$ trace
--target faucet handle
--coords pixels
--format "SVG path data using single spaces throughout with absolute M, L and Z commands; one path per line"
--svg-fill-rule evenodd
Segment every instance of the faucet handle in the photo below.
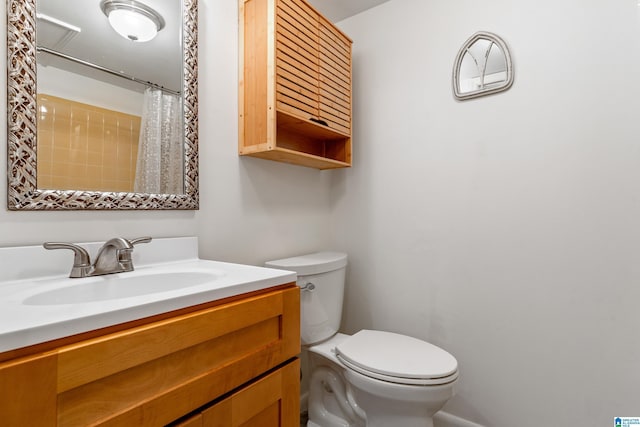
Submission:
M 128 240 L 131 245 L 133 246 L 140 243 L 148 243 L 152 241 L 152 238 L 150 237 L 141 237 L 137 238 L 131 239 Z
M 131 271 L 135 268 L 133 266 L 132 253 L 134 245 L 141 243 L 147 243 L 151 242 L 152 238 L 150 237 L 139 237 L 141 238 L 127 239 L 122 239 L 128 243 L 130 247 L 122 250 L 118 250 L 118 261 L 125 267 L 126 271 Z
M 91 267 L 90 257 L 86 249 L 76 244 L 63 242 L 46 242 L 42 244 L 44 248 L 49 250 L 58 249 L 68 249 L 74 251 L 74 263 L 71 271 L 69 277 L 74 278 L 85 277 L 89 274 Z

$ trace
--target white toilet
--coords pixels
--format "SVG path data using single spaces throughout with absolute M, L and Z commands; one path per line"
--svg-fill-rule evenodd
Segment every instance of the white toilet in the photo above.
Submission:
M 321 252 L 312 254 L 266 262 L 267 267 L 296 271 L 298 278 L 297 283 L 301 290 L 301 338 L 303 346 L 303 390 L 308 380 L 308 427 L 433 427 L 432 417 L 453 395 L 458 373 L 456 359 L 444 350 L 424 341 L 395 333 L 367 330 L 362 330 L 351 336 L 337 333 L 341 319 L 347 254 L 334 252 Z M 309 355 L 309 367 L 305 367 L 304 357 L 307 350 Z M 306 370 L 310 371 L 310 378 L 305 378 Z

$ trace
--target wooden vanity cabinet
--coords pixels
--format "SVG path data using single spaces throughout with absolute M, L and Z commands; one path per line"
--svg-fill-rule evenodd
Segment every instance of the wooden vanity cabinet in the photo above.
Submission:
M 299 390 L 300 364 L 297 359 L 290 363 L 219 400 L 185 420 L 172 425 L 171 427 L 260 427 L 288 425 L 299 426 L 299 395 L 294 394 L 290 390 Z M 289 415 L 296 414 L 295 419 Z
M 240 66 L 239 107 L 240 113 L 239 154 L 248 155 L 322 169 L 351 167 L 352 90 L 351 49 L 352 41 L 304 0 L 240 0 Z
M 66 338 L 61 346 L 0 362 L 0 411 L 3 426 L 162 426 L 167 425 L 293 427 L 299 426 L 299 364 L 296 356 L 300 352 L 299 323 L 299 289 L 294 283 L 286 286 L 255 293 L 249 296 L 205 304 L 166 315 L 135 322 L 134 326 L 122 328 L 86 338 L 82 335 L 76 336 L 70 344 Z

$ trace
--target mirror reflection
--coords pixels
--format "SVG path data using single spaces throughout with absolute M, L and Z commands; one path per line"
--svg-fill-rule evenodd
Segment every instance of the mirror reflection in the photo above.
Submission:
M 183 80 L 182 5 L 180 0 L 146 0 L 142 3 L 130 0 L 38 0 L 36 5 L 37 97 L 37 189 L 184 194 L 183 112 L 181 88 Z M 127 27 L 133 21 L 136 25 Z
M 513 81 L 512 66 L 508 49 L 505 43 L 496 34 L 486 33 L 475 33 L 463 46 L 458 54 L 454 67 L 453 87 L 456 98 L 462 100 L 498 92 L 508 89 Z
M 11 210 L 112 210 L 198 209 L 198 121 L 197 0 L 144 0 L 143 6 L 135 0 L 40 0 L 7 0 L 7 86 L 8 182 L 7 207 Z M 121 17 L 132 7 L 139 13 L 134 20 L 143 24 L 142 28 L 121 27 Z M 155 112 L 146 115 L 147 108 Z

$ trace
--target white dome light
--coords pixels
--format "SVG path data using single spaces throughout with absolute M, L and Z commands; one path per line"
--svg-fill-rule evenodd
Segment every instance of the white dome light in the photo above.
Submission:
M 135 0 L 103 0 L 101 3 L 101 8 L 103 12 L 108 18 L 110 24 L 116 32 L 123 37 L 136 42 L 145 42 L 153 39 L 160 30 L 164 27 L 165 23 L 161 15 L 149 7 Z

